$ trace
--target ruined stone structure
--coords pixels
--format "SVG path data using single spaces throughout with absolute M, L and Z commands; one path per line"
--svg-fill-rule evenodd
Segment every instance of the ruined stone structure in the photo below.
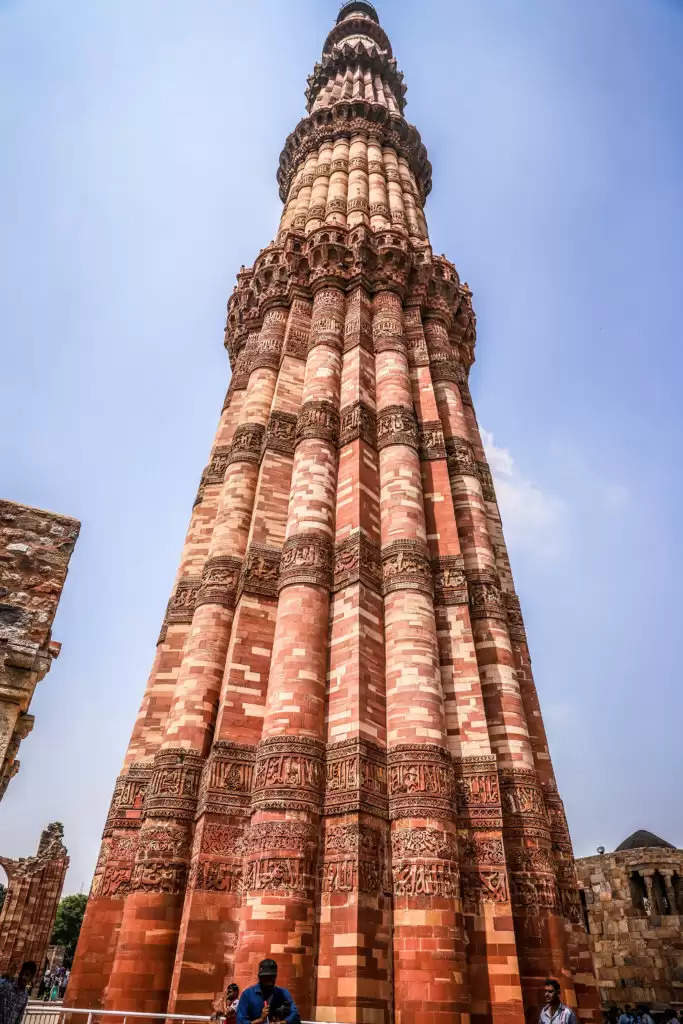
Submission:
M 63 843 L 63 826 L 57 822 L 49 825 L 42 833 L 36 855 L 26 858 L 12 859 L 0 856 L 0 863 L 7 873 L 9 885 L 0 916 L 0 974 L 15 975 L 25 960 L 35 960 L 40 970 L 44 964 L 69 861 L 67 851 Z
M 582 904 L 602 1003 L 605 1008 L 617 1005 L 645 1003 L 655 1008 L 683 1007 L 683 851 L 649 832 L 640 830 L 628 838 L 612 853 L 578 859 L 576 863 Z
M 20 766 L 16 757 L 21 740 L 32 730 L 34 719 L 28 710 L 37 683 L 44 677 L 60 650 L 60 644 L 51 641 L 51 628 L 80 526 L 74 519 L 0 499 L 0 800 Z
M 495 497 L 468 386 L 476 334 L 470 293 L 451 263 L 430 248 L 424 208 L 432 173 L 419 133 L 403 119 L 405 84 L 372 5 L 355 1 L 344 6 L 307 84 L 308 113 L 285 142 L 277 175 L 284 209 L 276 237 L 240 275 L 229 304 L 225 338 L 233 374 L 201 482 L 151 672 L 108 816 L 67 998 L 72 1005 L 203 1013 L 228 979 L 251 983 L 260 957 L 273 955 L 305 1018 L 372 1024 L 513 1021 L 536 1017 L 547 972 L 561 977 L 565 996 L 589 1021 L 599 1012 L 566 822 L 554 779 Z

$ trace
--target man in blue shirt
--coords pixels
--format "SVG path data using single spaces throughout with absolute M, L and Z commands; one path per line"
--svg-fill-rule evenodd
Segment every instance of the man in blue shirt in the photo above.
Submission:
M 241 995 L 237 1009 L 237 1024 L 270 1024 L 275 1021 L 291 1024 L 300 1024 L 300 1016 L 289 990 L 276 986 L 277 964 L 273 959 L 265 959 L 260 962 L 258 970 L 258 983 L 245 989 Z

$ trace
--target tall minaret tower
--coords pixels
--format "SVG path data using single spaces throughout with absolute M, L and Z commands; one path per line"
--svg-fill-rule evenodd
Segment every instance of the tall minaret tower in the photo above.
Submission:
M 521 1021 L 539 1009 L 543 979 L 554 974 L 584 1022 L 597 1018 L 597 995 L 580 913 L 569 834 L 554 778 L 496 500 L 468 385 L 476 338 L 470 293 L 451 262 L 431 251 L 424 209 L 432 172 L 419 132 L 404 119 L 405 83 L 373 5 L 360 0 L 344 4 L 307 84 L 307 114 L 285 142 L 277 175 L 284 210 L 274 239 L 240 275 L 229 303 L 225 339 L 233 374 L 201 482 L 147 686 L 111 805 L 66 1002 L 70 1005 L 204 1014 L 228 980 L 251 984 L 259 958 L 272 955 L 304 1018 L 364 1024 Z

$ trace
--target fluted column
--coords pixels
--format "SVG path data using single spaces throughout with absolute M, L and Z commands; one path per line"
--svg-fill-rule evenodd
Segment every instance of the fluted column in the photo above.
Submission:
M 321 1020 L 390 1022 L 392 1012 L 390 864 L 386 783 L 386 714 L 384 672 L 383 606 L 380 552 L 379 471 L 376 441 L 375 372 L 372 338 L 372 305 L 364 289 L 358 286 L 348 297 L 344 336 L 337 494 L 334 592 L 331 609 L 327 713 L 327 758 L 318 943 L 318 971 L 315 1018 Z
M 272 400 L 287 312 L 277 307 L 266 312 L 262 328 L 248 353 L 251 369 L 243 410 L 244 420 L 236 430 L 229 453 L 220 502 L 171 707 L 167 715 L 163 741 L 155 757 L 151 780 L 145 798 L 144 815 L 129 896 L 126 900 L 116 954 L 105 998 L 105 1006 L 135 1005 L 144 999 L 146 1006 L 162 1010 L 167 1004 L 190 858 L 193 826 L 202 767 L 212 733 L 233 615 L 235 594 L 252 514 L 261 443 Z M 156 922 L 156 939 L 152 951 L 146 948 L 150 922 Z
M 277 582 L 281 548 L 284 541 L 297 416 L 300 407 L 305 353 L 310 320 L 310 303 L 295 298 L 289 312 L 280 368 L 264 439 L 247 546 L 242 566 L 212 748 L 204 768 L 195 826 L 190 873 L 183 910 L 168 1012 L 200 1013 L 222 992 L 233 975 L 241 898 L 242 862 L 247 836 L 256 744 L 260 740 L 277 606 Z M 208 946 L 215 952 L 210 971 L 195 969 Z
M 307 234 L 321 226 L 325 220 L 327 199 L 330 181 L 331 165 L 333 150 L 332 142 L 325 142 L 320 146 L 311 193 L 305 228 Z
M 116 783 L 79 939 L 78 950 L 68 987 L 69 1005 L 99 1007 L 103 1003 L 105 985 L 111 973 L 125 904 L 132 882 L 145 794 L 151 774 L 152 758 L 162 742 L 165 724 L 179 672 L 217 511 L 219 496 L 233 435 L 241 416 L 248 377 L 240 368 L 245 360 L 240 358 L 223 407 L 207 467 L 203 472 L 152 667 L 124 761 L 123 770 Z
M 349 170 L 349 137 L 341 137 L 335 140 L 330 168 L 330 176 L 325 219 L 326 223 L 341 226 L 346 226 L 346 220 Z
M 397 229 L 406 232 L 408 227 L 399 171 L 397 152 L 390 146 L 383 146 L 383 160 L 387 185 L 388 200 L 392 225 Z
M 280 966 L 303 1016 L 311 1015 L 314 997 L 314 963 L 312 937 L 315 927 L 315 880 L 323 781 L 324 725 L 329 607 L 332 578 L 341 361 L 345 301 L 343 291 L 328 286 L 315 293 L 301 407 L 299 414 L 285 540 L 281 560 L 277 614 L 262 736 L 257 752 L 250 843 L 245 863 L 243 915 L 236 960 L 237 981 L 244 985 L 253 975 L 265 948 L 276 950 Z
M 396 1016 L 399 1024 L 420 1020 L 424 1014 L 451 1014 L 457 1020 L 468 1011 L 467 988 L 454 809 L 453 769 L 447 742 L 432 591 L 432 579 L 426 535 L 417 435 L 403 331 L 401 298 L 385 290 L 374 298 L 373 334 L 376 357 L 378 446 L 380 450 L 380 505 L 385 627 L 388 760 L 394 904 L 394 981 Z
M 370 221 L 369 212 L 368 157 L 367 137 L 364 133 L 357 133 L 352 136 L 349 151 L 349 170 L 347 212 L 347 222 L 350 229 L 360 224 L 369 225 Z

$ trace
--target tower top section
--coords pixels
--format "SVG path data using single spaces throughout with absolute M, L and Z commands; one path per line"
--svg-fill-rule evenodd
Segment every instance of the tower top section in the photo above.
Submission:
M 364 0 L 350 0 L 342 5 L 336 20 L 324 43 L 321 59 L 317 62 L 308 78 L 305 94 L 308 117 L 301 121 L 286 141 L 281 157 L 278 178 L 281 197 L 285 202 L 297 170 L 312 147 L 317 147 L 328 138 L 332 140 L 362 130 L 384 145 L 390 145 L 407 160 L 416 182 L 421 202 L 431 190 L 431 166 L 417 130 L 404 119 L 407 88 L 392 51 L 390 40 L 381 25 L 375 7 Z

